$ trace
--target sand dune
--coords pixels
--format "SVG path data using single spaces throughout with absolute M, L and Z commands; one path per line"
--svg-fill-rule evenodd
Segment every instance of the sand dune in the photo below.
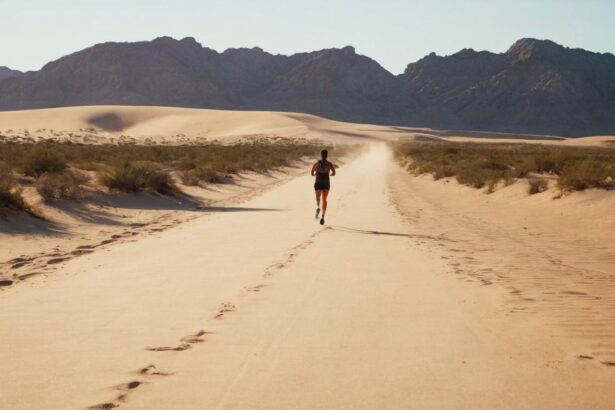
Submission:
M 19 137 L 64 140 L 87 143 L 115 142 L 128 140 L 143 143 L 181 144 L 197 141 L 218 140 L 232 143 L 242 138 L 261 137 L 276 137 L 316 139 L 332 143 L 355 143 L 368 140 L 391 140 L 402 139 L 443 140 L 469 142 L 492 142 L 505 143 L 517 142 L 576 145 L 609 145 L 615 143 L 615 136 L 596 136 L 571 139 L 549 136 L 462 131 L 446 131 L 421 128 L 345 123 L 307 114 L 257 111 L 237 111 L 141 106 L 84 106 L 18 111 L 0 112 L 0 137 L 12 139 Z
M 124 142 L 178 144 L 216 140 L 232 143 L 243 138 L 272 137 L 301 138 L 323 140 L 330 143 L 355 143 L 368 140 L 385 140 L 408 139 L 511 143 L 518 142 L 549 144 L 584 145 L 594 146 L 615 144 L 615 136 L 601 136 L 566 139 L 561 137 L 467 131 L 445 131 L 419 128 L 349 123 L 331 120 L 307 114 L 259 111 L 235 111 L 143 106 L 87 106 L 0 112 L 0 138 L 17 140 L 24 137 L 32 139 L 47 138 L 86 143 Z
M 181 143 L 190 140 L 222 140 L 231 142 L 243 137 L 270 136 L 316 139 L 323 139 L 329 142 L 355 142 L 353 137 L 360 135 L 366 138 L 374 138 L 378 134 L 373 132 L 362 132 L 359 125 L 330 120 L 306 114 L 247 111 L 232 111 L 160 107 L 109 106 L 74 107 L 5 112 L 0 112 L 0 133 L 8 137 L 24 134 L 25 129 L 31 137 L 49 138 L 54 137 L 72 138 L 87 137 L 92 141 L 103 142 L 123 136 L 129 136 L 141 142 L 149 139 L 156 142 L 165 141 L 172 143 Z M 387 132 L 388 127 L 374 127 L 382 132 Z M 338 129 L 352 134 L 336 133 Z

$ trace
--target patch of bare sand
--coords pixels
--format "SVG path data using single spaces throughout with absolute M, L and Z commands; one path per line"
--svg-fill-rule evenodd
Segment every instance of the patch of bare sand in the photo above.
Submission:
M 295 166 L 264 174 L 251 172 L 243 173 L 227 184 L 210 184 L 199 187 L 180 186 L 185 195 L 169 197 L 147 193 L 133 194 L 110 194 L 93 193 L 80 200 L 59 200 L 43 201 L 33 188 L 27 188 L 28 201 L 47 219 L 43 220 L 24 215 L 0 221 L 0 293 L 25 283 L 32 284 L 44 282 L 70 260 L 99 251 L 107 251 L 111 246 L 136 241 L 150 235 L 154 235 L 207 214 L 232 211 L 240 204 L 307 171 L 308 163 L 300 163 Z
M 615 213 L 615 193 L 593 190 L 575 193 L 555 200 L 553 190 L 529 196 L 526 183 L 518 183 L 491 194 L 455 183 L 454 179 L 436 181 L 430 176 L 413 176 L 399 169 L 390 179 L 394 201 L 417 233 L 427 235 L 445 235 L 450 241 L 436 242 L 425 240 L 424 244 L 439 254 L 449 263 L 451 273 L 463 281 L 473 283 L 478 287 L 504 289 L 509 293 L 499 306 L 508 315 L 534 316 L 547 328 L 556 328 L 559 334 L 576 344 L 567 354 L 606 368 L 615 363 Z

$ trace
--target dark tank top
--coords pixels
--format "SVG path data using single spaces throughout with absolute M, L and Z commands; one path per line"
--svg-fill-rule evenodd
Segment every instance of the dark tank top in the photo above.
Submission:
M 316 167 L 316 184 L 329 184 L 329 174 L 331 169 L 331 165 L 328 161 L 318 160 Z

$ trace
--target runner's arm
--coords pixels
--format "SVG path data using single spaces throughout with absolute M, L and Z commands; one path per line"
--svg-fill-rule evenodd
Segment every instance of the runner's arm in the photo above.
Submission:
M 316 169 L 317 163 L 314 163 L 311 170 L 311 176 L 314 176 L 315 175 L 315 171 Z
M 334 164 L 332 162 L 331 165 L 331 176 L 335 176 L 336 174 L 336 169 Z

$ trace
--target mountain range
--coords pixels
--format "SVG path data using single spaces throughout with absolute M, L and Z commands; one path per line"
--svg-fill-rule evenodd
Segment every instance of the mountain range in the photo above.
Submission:
M 0 66 L 0 80 L 7 78 L 13 77 L 18 75 L 22 73 L 21 72 L 17 70 L 13 70 L 9 68 L 4 66 Z
M 290 55 L 274 55 L 257 48 L 229 49 L 221 53 L 203 46 L 190 37 L 179 40 L 163 36 L 151 41 L 128 43 L 102 43 L 66 56 L 45 65 L 40 71 L 22 73 L 0 66 L 0 110 L 107 104 L 176 106 L 205 108 L 304 112 L 339 120 L 420 127 L 576 136 L 598 134 L 615 134 L 615 56 L 609 53 L 598 53 L 564 47 L 548 40 L 522 39 L 516 42 L 503 54 L 465 49 L 448 56 L 439 56 L 433 53 L 408 66 L 403 73 L 394 76 L 369 57 L 358 54 L 351 46 Z

